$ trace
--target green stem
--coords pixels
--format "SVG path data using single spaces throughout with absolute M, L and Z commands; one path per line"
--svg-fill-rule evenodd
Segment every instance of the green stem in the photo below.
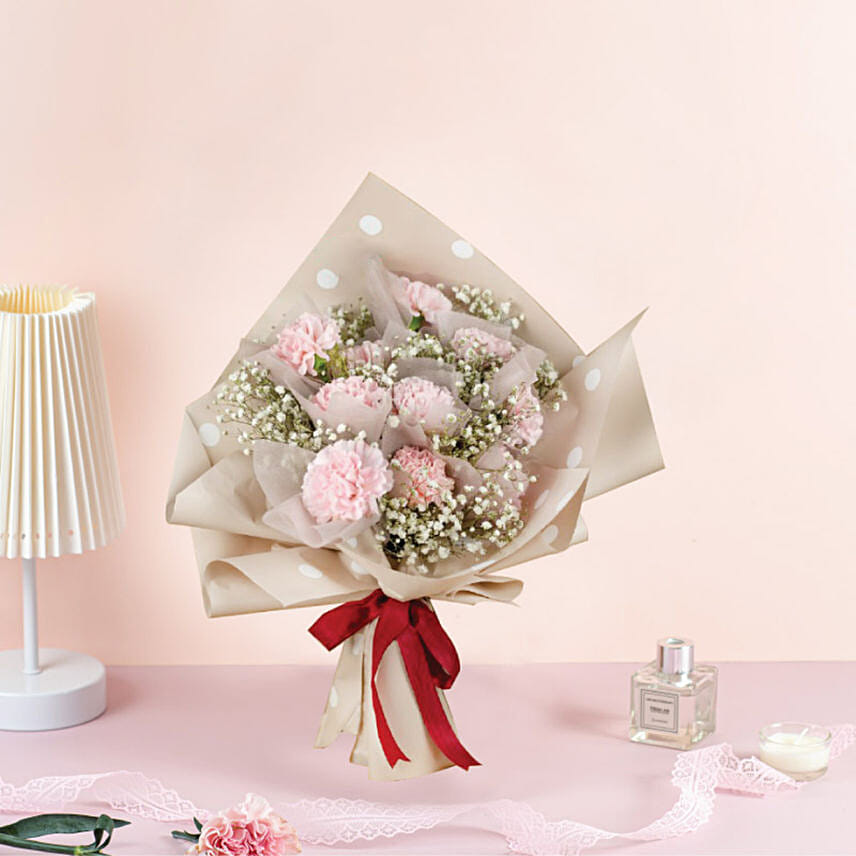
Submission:
M 418 332 L 424 324 L 425 320 L 422 315 L 414 315 L 409 324 L 409 329 Z
M 54 853 L 72 854 L 76 856 L 85 852 L 98 852 L 96 851 L 85 851 L 73 845 L 64 845 L 41 842 L 0 833 L 0 844 L 19 849 L 43 852 Z

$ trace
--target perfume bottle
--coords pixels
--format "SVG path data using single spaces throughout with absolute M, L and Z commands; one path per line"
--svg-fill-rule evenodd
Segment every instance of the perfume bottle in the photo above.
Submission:
M 657 658 L 633 675 L 631 681 L 631 714 L 630 737 L 633 741 L 685 750 L 714 731 L 717 684 L 717 667 L 710 665 L 694 663 L 694 647 L 691 640 L 670 637 L 657 641 Z

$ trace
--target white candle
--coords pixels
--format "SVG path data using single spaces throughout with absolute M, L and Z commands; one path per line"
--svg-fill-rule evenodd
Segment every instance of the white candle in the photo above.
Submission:
M 821 727 L 795 723 L 775 723 L 761 730 L 760 759 L 771 766 L 799 780 L 810 780 L 818 777 L 826 771 L 830 756 L 830 742 L 831 736 L 828 730 Z

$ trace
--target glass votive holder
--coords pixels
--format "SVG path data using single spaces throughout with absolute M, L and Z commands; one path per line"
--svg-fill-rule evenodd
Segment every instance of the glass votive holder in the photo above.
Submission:
M 826 772 L 830 757 L 831 731 L 821 726 L 791 722 L 780 722 L 765 726 L 760 732 L 760 759 L 765 763 L 799 781 L 811 781 L 820 777 Z

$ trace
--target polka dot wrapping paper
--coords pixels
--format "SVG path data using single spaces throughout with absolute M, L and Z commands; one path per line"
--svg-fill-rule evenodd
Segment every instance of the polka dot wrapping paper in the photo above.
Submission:
M 340 643 L 338 620 L 352 621 L 355 608 L 367 621 L 348 629 L 315 744 L 327 747 L 342 731 L 356 735 L 350 761 L 368 766 L 369 777 L 387 781 L 423 775 L 453 765 L 466 766 L 449 746 L 457 740 L 442 689 L 456 673 L 457 658 L 441 631 L 435 632 L 433 600 L 471 603 L 514 600 L 523 585 L 509 570 L 587 539 L 580 512 L 583 501 L 660 469 L 663 464 L 631 338 L 636 317 L 587 356 L 542 306 L 461 236 L 373 174 L 369 175 L 304 262 L 248 333 L 213 389 L 187 407 L 167 507 L 168 522 L 192 527 L 206 612 L 216 616 L 320 605 L 341 606 L 323 618 L 312 632 L 330 648 Z M 218 392 L 247 357 L 270 363 L 269 349 L 282 328 L 308 310 L 319 312 L 340 304 L 354 304 L 366 295 L 367 272 L 379 264 L 398 275 L 426 283 L 490 288 L 500 301 L 510 301 L 525 319 L 515 335 L 546 354 L 555 367 L 568 400 L 556 411 L 544 412 L 543 432 L 529 459 L 537 480 L 526 489 L 521 506 L 522 528 L 512 541 L 479 557 L 452 556 L 425 575 L 394 566 L 369 535 L 349 536 L 320 547 L 291 539 L 265 521 L 268 502 L 254 470 L 253 456 L 246 453 L 228 422 L 218 421 Z M 407 640 L 411 629 L 419 634 L 435 684 L 426 691 L 413 665 L 418 654 Z M 390 643 L 385 636 L 402 603 L 400 635 Z M 391 762 L 389 738 L 402 752 Z

